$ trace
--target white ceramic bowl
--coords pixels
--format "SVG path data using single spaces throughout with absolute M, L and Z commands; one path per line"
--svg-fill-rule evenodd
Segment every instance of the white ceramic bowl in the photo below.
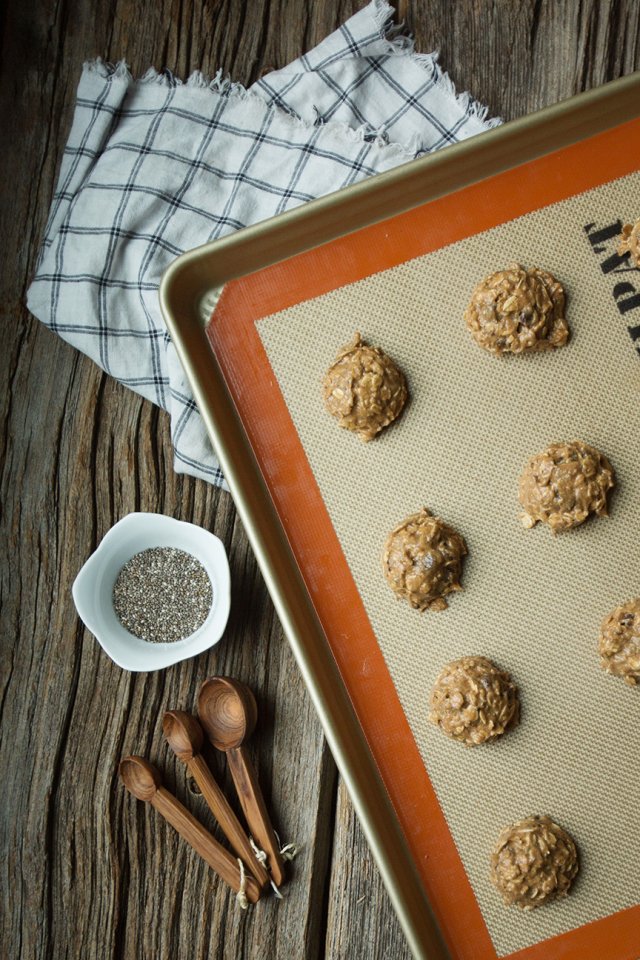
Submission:
M 228 619 L 230 607 L 230 569 L 224 546 L 218 537 L 198 526 L 160 514 L 144 513 L 131 513 L 114 525 L 105 536 L 97 549 L 88 559 L 77 576 L 72 589 L 73 597 L 79 616 L 114 662 L 124 669 L 135 672 L 161 669 L 207 650 L 221 639 Z M 120 622 L 113 607 L 112 594 L 114 585 L 122 566 L 138 552 L 152 547 L 171 547 L 184 550 L 199 560 L 211 580 L 213 595 L 212 607 L 205 621 L 198 630 L 183 640 L 165 643 L 148 642 L 134 636 Z

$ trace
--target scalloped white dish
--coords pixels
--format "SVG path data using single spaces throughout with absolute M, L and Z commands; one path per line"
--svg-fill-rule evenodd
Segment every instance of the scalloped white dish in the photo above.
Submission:
M 230 610 L 230 569 L 224 545 L 218 537 L 201 527 L 160 514 L 146 513 L 130 513 L 111 528 L 77 575 L 72 588 L 74 602 L 79 616 L 110 658 L 123 669 L 133 672 L 158 670 L 199 654 L 215 645 L 223 636 Z M 133 635 L 121 624 L 114 610 L 112 596 L 114 584 L 123 565 L 140 551 L 155 547 L 172 547 L 188 552 L 202 563 L 212 584 L 213 602 L 206 620 L 194 633 L 182 640 L 165 643 L 148 642 Z

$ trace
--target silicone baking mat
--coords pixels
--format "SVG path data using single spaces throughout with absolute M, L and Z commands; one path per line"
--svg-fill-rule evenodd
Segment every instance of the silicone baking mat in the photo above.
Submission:
M 599 623 L 613 606 L 640 593 L 637 546 L 640 529 L 640 356 L 640 272 L 614 254 L 620 226 L 640 214 L 640 174 L 628 158 L 640 152 L 640 123 L 634 122 L 338 241 L 227 288 L 209 330 L 309 588 L 454 955 L 469 960 L 498 956 L 632 959 L 640 952 L 640 840 L 635 813 L 640 795 L 637 737 L 640 692 L 600 672 L 596 650 Z M 565 285 L 572 336 L 569 346 L 554 353 L 497 360 L 475 345 L 461 318 L 473 286 L 481 277 L 514 261 L 552 271 Z M 518 522 L 517 480 L 525 460 L 552 441 L 576 438 L 594 444 L 612 460 L 618 478 L 610 516 L 553 539 L 547 529 L 524 530 Z M 488 879 L 489 854 L 503 825 L 532 813 L 548 813 L 571 832 L 580 848 L 581 872 L 570 897 L 530 913 L 504 907 Z M 463 533 L 469 548 L 461 593 L 446 612 L 421 614 L 395 601 L 381 573 L 380 554 L 388 530 L 425 504 Z M 522 723 L 497 743 L 467 751 L 427 723 L 429 689 L 444 662 L 468 653 L 489 656 L 512 673 L 521 691 Z M 412 400 L 401 420 L 370 445 L 339 429 L 322 408 L 320 381 L 339 348 L 357 330 L 390 353 L 407 374 Z

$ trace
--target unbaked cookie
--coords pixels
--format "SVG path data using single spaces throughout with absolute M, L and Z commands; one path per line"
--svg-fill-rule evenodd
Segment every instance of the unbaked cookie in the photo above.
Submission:
M 497 356 L 547 350 L 564 346 L 569 339 L 569 329 L 564 316 L 565 294 L 562 285 L 549 273 L 538 268 L 526 269 L 516 263 L 505 269 L 492 274 L 480 282 L 474 290 L 464 315 L 467 326 L 478 344 L 484 349 Z
M 384 574 L 397 597 L 406 599 L 411 606 L 419 610 L 443 610 L 447 608 L 446 594 L 462 589 L 460 582 L 463 558 L 467 552 L 465 540 L 451 527 L 424 507 L 420 512 L 408 517 L 391 532 L 386 541 L 382 559 Z
M 578 871 L 578 857 L 575 843 L 569 834 L 547 816 L 531 816 L 506 827 L 501 833 L 491 859 L 491 879 L 507 905 L 515 904 L 525 910 L 530 910 L 546 903 L 566 896 Z
M 399 416 L 407 401 L 408 393 L 404 374 L 380 348 L 368 346 L 357 332 L 353 340 L 341 350 L 325 375 L 323 382 L 324 406 L 343 428 L 356 432 L 363 441 L 369 441 Z
M 601 666 L 606 672 L 623 678 L 628 685 L 635 686 L 640 680 L 640 598 L 636 598 L 614 609 L 602 623 L 599 640 L 599 651 L 601 659 Z
M 480 656 L 467 656 L 447 664 L 437 678 L 431 693 L 429 720 L 440 728 L 447 736 L 468 746 L 475 746 L 498 737 L 517 722 L 519 711 L 517 688 L 508 673 L 502 670 L 487 658 Z
M 633 224 L 627 224 L 623 226 L 618 251 L 618 255 L 623 256 L 628 252 L 633 263 L 640 267 L 640 218 Z
M 529 460 L 519 481 L 519 500 L 525 512 L 522 517 L 523 526 L 530 528 L 540 521 L 549 525 L 553 533 L 564 531 L 580 524 L 592 513 L 601 516 L 607 516 L 607 495 L 616 483 L 613 469 L 606 457 L 594 448 L 580 441 L 568 443 L 554 443 Z

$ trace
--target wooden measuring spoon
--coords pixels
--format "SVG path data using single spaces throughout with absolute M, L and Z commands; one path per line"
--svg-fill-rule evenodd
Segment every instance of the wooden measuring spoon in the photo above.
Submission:
M 204 798 L 234 850 L 254 876 L 262 889 L 269 884 L 270 879 L 265 868 L 257 859 L 246 834 L 201 754 L 204 738 L 202 727 L 195 717 L 184 711 L 166 711 L 162 721 L 164 735 L 175 754 L 186 766 L 198 785 Z
M 140 756 L 131 756 L 121 760 L 119 768 L 120 776 L 125 787 L 138 799 L 150 803 L 196 851 L 236 892 L 240 892 L 241 878 L 238 863 L 168 790 L 163 787 L 158 769 Z M 261 891 L 254 879 L 250 876 L 245 876 L 245 891 L 247 899 L 254 904 L 261 897 Z
M 274 882 L 279 886 L 285 880 L 284 864 L 258 781 L 254 766 L 243 743 L 254 730 L 257 720 L 257 705 L 252 692 L 246 685 L 234 679 L 223 677 L 214 677 L 206 680 L 201 687 L 198 698 L 198 712 L 200 721 L 208 738 L 214 747 L 225 752 L 243 810 L 251 832 L 259 846 L 267 853 L 269 865 Z

